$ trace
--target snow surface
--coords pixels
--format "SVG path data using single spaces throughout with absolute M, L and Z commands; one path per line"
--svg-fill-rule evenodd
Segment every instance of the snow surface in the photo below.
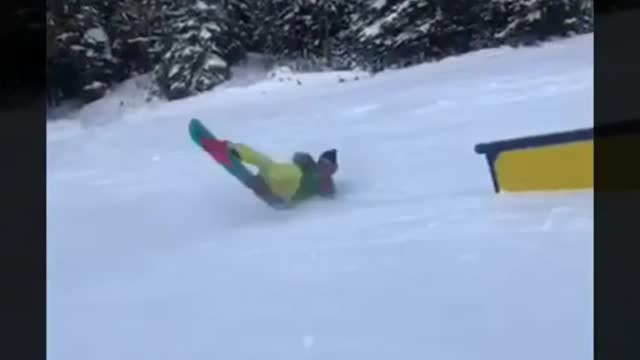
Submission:
M 357 81 L 337 82 L 345 73 L 297 74 L 303 85 L 267 79 L 240 87 L 218 89 L 189 99 L 133 109 L 103 126 L 83 126 L 81 121 L 52 122 L 48 127 L 47 160 L 48 281 L 47 310 L 48 360 L 226 359 L 492 359 L 591 359 L 593 355 L 593 192 L 494 195 L 484 158 L 472 152 L 476 142 L 593 125 L 593 36 L 587 35 L 534 48 L 487 50 L 407 69 L 390 71 Z M 192 143 L 186 129 L 191 117 L 201 118 L 218 136 L 244 142 L 283 160 L 299 149 L 318 153 L 330 147 L 339 148 L 338 199 L 312 201 L 292 211 L 275 211 L 263 205 Z M 80 116 L 102 116 L 98 110 Z

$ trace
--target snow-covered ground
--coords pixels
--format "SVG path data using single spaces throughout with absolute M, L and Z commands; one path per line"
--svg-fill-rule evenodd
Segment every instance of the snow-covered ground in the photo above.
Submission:
M 261 80 L 241 86 L 230 86 L 178 102 L 146 104 L 121 112 L 108 107 L 118 93 L 69 119 L 49 123 L 47 144 L 48 298 L 48 358 L 52 360 L 373 359 L 429 359 L 552 360 L 592 359 L 593 342 L 593 205 L 592 192 L 504 195 L 494 195 L 484 158 L 474 153 L 474 144 L 506 137 L 591 126 L 593 122 L 593 35 L 550 43 L 540 48 L 488 50 L 402 70 L 385 72 L 369 78 L 347 73 L 295 74 L 295 81 Z M 244 142 L 283 160 L 299 149 L 317 154 L 329 147 L 339 148 L 338 199 L 316 200 L 290 211 L 275 211 L 262 204 L 191 142 L 186 127 L 192 117 L 200 118 L 218 136 Z M 91 127 L 92 117 L 104 119 L 115 110 L 118 121 L 99 121 Z

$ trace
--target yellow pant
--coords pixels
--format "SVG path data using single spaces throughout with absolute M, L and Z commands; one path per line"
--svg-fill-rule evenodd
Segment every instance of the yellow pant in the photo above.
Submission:
M 256 166 L 259 172 L 273 193 L 287 201 L 291 199 L 298 189 L 302 176 L 302 172 L 296 165 L 287 163 L 277 163 L 267 156 L 241 143 L 234 143 L 229 145 L 238 152 L 243 162 Z

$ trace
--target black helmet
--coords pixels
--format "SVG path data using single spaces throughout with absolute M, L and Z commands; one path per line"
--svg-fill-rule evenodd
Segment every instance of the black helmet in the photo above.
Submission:
M 332 149 L 325 151 L 320 155 L 319 160 L 327 160 L 331 162 L 332 163 L 337 165 L 337 150 L 335 149 Z
M 337 149 L 332 149 L 326 151 L 321 154 L 318 160 L 318 166 L 320 170 L 324 175 L 331 176 L 336 172 L 338 167 L 337 162 Z

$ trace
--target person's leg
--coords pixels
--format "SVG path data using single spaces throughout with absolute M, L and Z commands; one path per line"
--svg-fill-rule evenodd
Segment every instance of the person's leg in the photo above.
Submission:
M 275 194 L 287 201 L 291 200 L 291 199 L 298 190 L 301 183 L 302 176 L 302 172 L 299 167 L 293 164 L 281 163 L 273 163 L 265 174 L 265 178 L 273 192 Z
M 285 204 L 285 201 L 273 193 L 263 177 L 260 175 L 254 175 L 250 182 L 250 187 L 257 196 L 267 202 L 270 206 L 275 207 L 280 207 Z
M 289 201 L 297 191 L 301 181 L 302 173 L 299 167 L 293 164 L 283 163 L 278 163 L 274 161 L 266 155 L 255 150 L 244 144 L 238 143 L 234 143 L 229 146 L 236 150 L 242 161 L 249 164 L 254 165 L 259 168 L 259 174 L 264 180 L 273 194 L 287 201 Z
M 229 143 L 229 147 L 237 152 L 240 157 L 241 161 L 253 165 L 257 167 L 260 173 L 267 173 L 270 166 L 274 165 L 274 161 L 266 155 L 259 152 L 244 144 L 240 143 Z

